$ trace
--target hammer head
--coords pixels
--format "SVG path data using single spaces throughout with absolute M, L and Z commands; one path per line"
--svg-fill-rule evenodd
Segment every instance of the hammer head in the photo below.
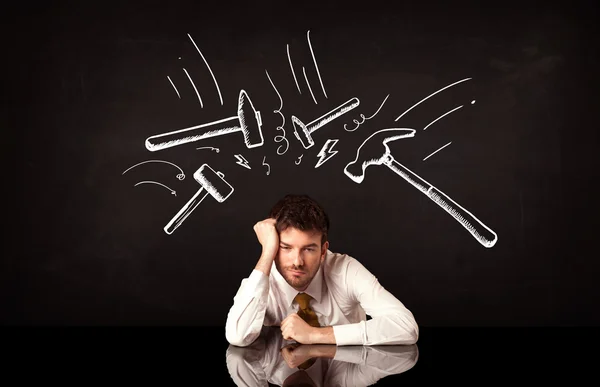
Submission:
M 203 164 L 193 175 L 195 180 L 209 193 L 219 202 L 225 201 L 234 191 L 233 187 L 223 179 L 224 175 L 220 172 L 216 172 L 207 164 Z
M 242 131 L 245 143 L 248 148 L 252 148 L 263 145 L 264 141 L 261 128 L 262 124 L 260 113 L 256 111 L 247 93 L 241 89 L 238 100 L 238 108 L 237 113 L 239 118 L 241 131 Z
M 399 128 L 381 129 L 374 133 L 365 140 L 358 149 L 356 157 L 352 162 L 348 163 L 344 169 L 345 174 L 357 183 L 361 183 L 364 178 L 366 168 L 371 165 L 380 165 L 389 162 L 392 158 L 390 154 L 390 150 L 387 143 L 401 138 L 414 137 L 415 131 L 414 129 Z
M 301 143 L 306 150 L 314 145 L 314 141 L 310 133 L 305 124 L 300 121 L 297 117 L 293 116 L 291 118 L 294 128 L 294 133 L 296 137 Z

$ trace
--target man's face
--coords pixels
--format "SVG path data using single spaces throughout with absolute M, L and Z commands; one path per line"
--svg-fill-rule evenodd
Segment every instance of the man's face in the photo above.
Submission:
M 321 232 L 306 232 L 290 227 L 279 234 L 280 243 L 279 250 L 275 262 L 277 269 L 289 284 L 297 290 L 302 291 L 306 289 L 317 272 L 325 257 L 328 246 L 328 241 L 321 245 Z

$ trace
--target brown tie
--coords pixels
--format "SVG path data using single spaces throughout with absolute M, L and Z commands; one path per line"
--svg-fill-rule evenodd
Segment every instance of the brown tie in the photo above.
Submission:
M 312 298 L 311 296 L 305 293 L 299 293 L 294 300 L 298 303 L 299 307 L 297 314 L 305 321 L 310 325 L 314 327 L 320 327 L 317 315 L 314 311 L 310 306 L 310 302 Z
M 305 293 L 298 293 L 294 300 L 298 303 L 299 307 L 297 314 L 305 321 L 310 325 L 314 327 L 320 327 L 317 315 L 314 311 L 310 306 L 311 296 Z M 316 358 L 310 358 L 297 367 L 301 370 L 305 370 L 309 368 L 316 362 Z

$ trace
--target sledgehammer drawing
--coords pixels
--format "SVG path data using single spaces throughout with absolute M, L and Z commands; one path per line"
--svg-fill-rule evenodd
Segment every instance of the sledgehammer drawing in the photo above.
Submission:
M 219 202 L 223 202 L 232 194 L 234 190 L 232 186 L 224 180 L 224 175 L 220 172 L 215 172 L 208 164 L 203 164 L 194 174 L 194 179 L 202 186 L 180 210 L 170 222 L 164 227 L 164 231 L 168 234 L 172 234 L 192 212 L 204 199 L 209 193 Z
M 241 132 L 245 143 L 248 148 L 252 148 L 262 146 L 264 141 L 261 128 L 262 124 L 260 112 L 256 111 L 247 93 L 242 89 L 239 94 L 237 115 L 232 117 L 170 132 L 152 136 L 146 139 L 145 144 L 146 148 L 150 151 L 155 151 L 203 139 L 235 132 Z
M 391 154 L 387 143 L 401 138 L 414 137 L 415 129 L 391 128 L 377 131 L 367 138 L 358 149 L 355 160 L 346 165 L 344 173 L 355 182 L 360 184 L 364 178 L 366 168 L 372 165 L 385 165 L 398 174 L 450 214 L 464 227 L 484 246 L 488 248 L 494 246 L 497 241 L 497 235 L 480 221 L 475 216 L 452 200 L 448 196 L 395 160 Z

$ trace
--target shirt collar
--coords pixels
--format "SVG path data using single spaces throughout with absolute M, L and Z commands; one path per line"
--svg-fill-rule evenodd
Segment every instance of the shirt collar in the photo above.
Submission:
M 299 292 L 291 286 L 290 286 L 277 269 L 274 262 L 272 265 L 271 271 L 275 274 L 278 285 L 284 294 L 288 307 L 291 307 L 295 297 Z M 320 303 L 322 298 L 323 269 L 323 265 L 322 263 L 315 276 L 312 280 L 308 287 L 304 292 L 314 298 L 316 302 Z

